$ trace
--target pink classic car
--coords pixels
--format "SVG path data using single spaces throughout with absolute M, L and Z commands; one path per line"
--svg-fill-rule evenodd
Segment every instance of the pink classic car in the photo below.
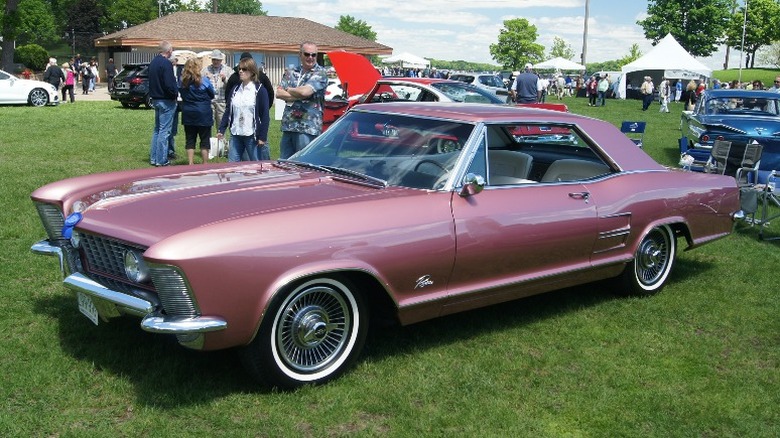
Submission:
M 141 330 L 175 335 L 182 346 L 205 351 L 239 346 L 244 364 L 253 376 L 268 385 L 287 388 L 329 381 L 349 369 L 359 356 L 370 325 L 382 315 L 407 324 L 569 286 L 612 278 L 615 293 L 649 295 L 661 290 L 672 269 L 679 240 L 688 250 L 730 234 L 739 202 L 734 178 L 682 171 L 659 165 L 609 123 L 568 113 L 494 105 L 444 103 L 387 103 L 357 105 L 307 147 L 288 160 L 150 169 L 90 175 L 52 183 L 31 194 L 48 237 L 32 246 L 33 252 L 58 256 L 66 287 L 74 291 L 79 310 L 97 326 L 122 315 L 140 317 Z

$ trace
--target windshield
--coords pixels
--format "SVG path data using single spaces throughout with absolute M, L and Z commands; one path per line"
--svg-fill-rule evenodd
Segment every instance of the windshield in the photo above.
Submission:
M 473 125 L 449 121 L 433 120 L 390 114 L 366 113 L 354 110 L 348 113 L 324 133 L 302 150 L 292 156 L 290 160 L 323 167 L 329 170 L 341 169 L 349 172 L 336 172 L 348 178 L 350 173 L 355 173 L 386 182 L 390 186 L 398 186 L 420 189 L 440 189 L 446 184 L 459 158 L 464 145 L 474 129 Z
M 432 84 L 432 86 L 444 94 L 455 102 L 478 103 L 503 104 L 506 102 L 499 98 L 494 94 L 472 85 L 458 82 L 442 82 Z
M 780 115 L 780 109 L 778 99 L 763 96 L 759 98 L 753 97 L 736 97 L 720 96 L 718 97 L 709 99 L 702 108 L 706 114 L 714 115 L 715 114 L 743 114 L 766 115 L 771 115 L 775 116 Z

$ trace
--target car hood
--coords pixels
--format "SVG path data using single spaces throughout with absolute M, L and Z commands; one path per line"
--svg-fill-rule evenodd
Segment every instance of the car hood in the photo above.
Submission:
M 91 175 L 48 185 L 33 193 L 33 199 L 44 201 L 60 196 L 66 205 L 83 210 L 83 219 L 77 228 L 94 233 L 107 235 L 144 246 L 149 246 L 181 232 L 292 209 L 306 209 L 354 202 L 363 198 L 392 197 L 411 189 L 395 188 L 378 188 L 355 179 L 343 178 L 330 174 L 293 167 L 278 167 L 269 162 L 240 166 L 220 166 L 209 170 L 159 173 L 158 169 L 119 173 L 124 178 L 117 178 L 117 174 Z M 62 196 L 66 190 L 72 190 L 71 194 Z
M 341 83 L 342 88 L 347 90 L 350 97 L 364 94 L 372 89 L 381 76 L 368 59 L 361 55 L 354 53 L 342 51 L 332 51 L 327 54 L 335 69 Z
M 35 88 L 43 88 L 52 92 L 56 91 L 55 87 L 51 84 L 47 82 L 29 79 L 17 79 L 24 88 L 31 90 Z

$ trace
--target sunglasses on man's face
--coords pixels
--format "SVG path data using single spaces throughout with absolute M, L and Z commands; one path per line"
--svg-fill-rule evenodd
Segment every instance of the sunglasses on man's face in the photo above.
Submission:
M 312 53 L 308 52 L 301 52 L 301 54 L 305 57 L 309 57 L 313 58 L 317 56 L 317 54 L 316 52 Z

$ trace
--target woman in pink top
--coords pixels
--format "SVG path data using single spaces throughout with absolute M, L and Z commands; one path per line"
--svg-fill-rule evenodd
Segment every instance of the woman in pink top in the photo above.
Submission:
M 62 102 L 66 102 L 66 93 L 68 93 L 70 98 L 70 102 L 74 104 L 74 95 L 75 73 L 71 68 L 68 62 L 62 64 L 63 73 L 65 74 L 65 80 L 64 85 L 62 89 Z

